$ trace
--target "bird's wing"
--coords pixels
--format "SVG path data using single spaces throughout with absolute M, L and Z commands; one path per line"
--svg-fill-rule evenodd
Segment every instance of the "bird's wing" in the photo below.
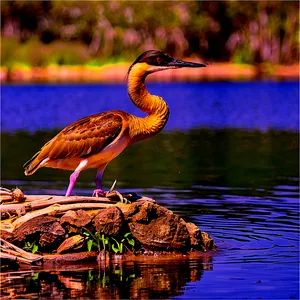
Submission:
M 63 129 L 60 133 L 42 147 L 39 157 L 47 157 L 51 159 L 82 158 L 90 156 L 98 153 L 116 139 L 122 130 L 123 126 L 123 119 L 121 115 L 112 111 L 90 116 L 83 118 Z

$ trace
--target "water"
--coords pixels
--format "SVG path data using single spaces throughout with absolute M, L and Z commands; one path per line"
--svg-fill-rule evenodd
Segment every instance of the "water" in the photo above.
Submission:
M 109 165 L 104 176 L 104 185 L 108 188 L 116 177 L 119 181 L 117 187 L 121 192 L 132 191 L 156 199 L 158 203 L 181 215 L 185 220 L 193 222 L 213 237 L 218 247 L 217 252 L 207 253 L 202 257 L 185 257 L 171 261 L 167 260 L 124 261 L 100 266 L 85 264 L 78 266 L 48 267 L 1 274 L 1 294 L 8 299 L 19 298 L 46 299 L 51 298 L 110 299 L 114 298 L 151 299 L 167 298 L 182 299 L 299 299 L 299 145 L 298 126 L 299 122 L 298 83 L 294 82 L 276 83 L 262 82 L 246 83 L 156 84 L 148 85 L 151 92 L 164 96 L 170 105 L 171 113 L 170 119 L 164 132 L 153 138 L 133 145 Z M 2 185 L 10 188 L 16 185 L 27 193 L 38 194 L 64 194 L 70 172 L 48 169 L 42 169 L 30 177 L 24 177 L 21 165 L 61 128 L 82 116 L 109 109 L 118 108 L 142 116 L 126 98 L 126 88 L 121 85 L 33 85 L 25 86 L 2 86 Z M 93 182 L 94 170 L 82 172 L 73 193 L 89 195 L 94 187 Z
M 151 93 L 162 96 L 169 104 L 171 113 L 170 118 L 166 126 L 165 130 L 188 130 L 196 127 L 221 128 L 258 129 L 266 132 L 269 128 L 281 130 L 297 130 L 299 121 L 299 87 L 297 82 L 257 82 L 249 83 L 245 82 L 235 83 L 220 82 L 220 83 L 181 83 L 148 84 Z M 37 130 L 51 130 L 55 128 L 62 128 L 82 117 L 99 112 L 115 109 L 120 109 L 139 116 L 143 115 L 128 99 L 125 85 L 116 84 L 112 85 L 28 85 L 2 86 L 2 118 L 1 123 L 3 131 L 26 130 L 33 132 Z

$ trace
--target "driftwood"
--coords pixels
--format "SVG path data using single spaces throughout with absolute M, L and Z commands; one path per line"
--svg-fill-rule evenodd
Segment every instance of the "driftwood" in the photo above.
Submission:
M 118 251 L 122 254 L 124 241 L 128 241 L 126 248 L 131 251 L 140 253 L 157 251 L 184 253 L 193 250 L 207 251 L 214 248 L 213 240 L 204 232 L 199 229 L 195 224 L 187 223 L 181 218 L 169 210 L 160 206 L 152 199 L 133 194 L 120 195 L 120 193 L 110 193 L 110 198 L 100 197 L 88 197 L 72 196 L 68 197 L 43 195 L 33 196 L 25 195 L 19 190 L 12 192 L 3 188 L 0 192 L 1 199 L 0 212 L 2 219 L 0 225 L 1 238 L 0 243 L 0 257 L 2 261 L 16 263 L 20 265 L 34 265 L 38 263 L 77 261 L 105 257 L 99 250 L 105 251 L 105 244 L 111 243 L 107 247 L 118 247 Z M 30 245 L 36 245 L 38 249 L 38 255 L 23 250 L 26 241 Z M 98 245 L 98 251 L 87 251 L 87 239 L 93 239 L 93 245 Z M 128 202 L 133 201 L 129 204 L 117 202 L 124 199 Z M 95 240 L 95 236 L 102 237 L 102 245 L 100 240 Z M 127 238 L 129 233 L 131 239 Z
M 37 264 L 46 263 L 69 262 L 73 262 L 87 260 L 96 258 L 98 255 L 98 253 L 94 252 L 71 253 L 67 254 L 42 255 L 29 253 L 14 245 L 1 238 L 0 239 L 0 258 L 3 266 L 3 261 L 20 263 L 22 265 L 28 265 L 32 266 Z
M 27 252 L 7 241 L 1 238 L 0 239 L 0 251 L 1 249 L 0 255 L 1 261 L 6 260 L 19 262 L 23 264 L 31 264 L 35 262 L 42 260 L 42 256 L 34 254 Z
M 13 214 L 18 216 L 26 214 L 28 212 L 43 208 L 48 207 L 53 204 L 61 204 L 59 205 L 81 203 L 114 204 L 119 201 L 119 196 L 115 194 L 108 198 L 106 197 L 99 197 L 77 196 L 71 196 L 67 197 L 63 196 L 36 195 L 34 196 L 31 195 L 21 198 L 25 201 L 22 203 L 11 202 L 15 200 L 12 192 L 7 192 L 6 188 L 4 194 L 3 189 L 0 192 L 0 199 L 2 204 L 4 198 L 6 203 L 1 205 L 0 206 L 0 214 L 2 219 L 11 217 Z M 135 192 L 130 194 L 123 194 L 122 196 L 130 201 L 145 200 L 153 200 L 149 198 L 138 196 Z M 6 202 L 10 201 L 10 203 Z

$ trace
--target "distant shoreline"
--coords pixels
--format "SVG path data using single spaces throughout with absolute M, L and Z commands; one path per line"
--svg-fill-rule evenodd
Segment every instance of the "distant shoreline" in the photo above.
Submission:
M 97 83 L 121 83 L 125 82 L 126 76 L 130 63 L 119 63 L 101 66 L 89 66 L 85 65 L 81 66 L 59 66 L 55 65 L 46 67 L 20 67 L 9 70 L 5 67 L 0 67 L 0 83 L 33 83 L 37 82 L 54 83 L 78 83 L 82 82 Z M 297 64 L 287 66 L 279 65 L 270 66 L 265 64 L 255 65 L 240 65 L 229 63 L 212 63 L 205 68 L 195 69 L 189 69 L 185 68 L 178 70 L 171 70 L 164 72 L 159 72 L 149 77 L 148 81 L 156 82 L 191 81 L 193 82 L 227 80 L 232 81 L 264 79 L 277 80 L 299 80 L 299 65 Z

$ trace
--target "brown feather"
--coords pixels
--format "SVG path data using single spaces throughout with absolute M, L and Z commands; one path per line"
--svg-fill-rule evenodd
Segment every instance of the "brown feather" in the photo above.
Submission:
M 27 173 L 32 173 L 28 170 L 36 170 L 43 159 L 49 158 L 51 160 L 78 158 L 83 158 L 91 156 L 100 152 L 117 138 L 122 130 L 124 117 L 125 119 L 129 115 L 121 111 L 115 111 L 117 110 L 98 114 L 92 115 L 79 120 L 76 122 L 66 127 L 51 140 L 44 145 L 38 153 L 34 155 L 32 159 L 27 162 L 24 166 Z

